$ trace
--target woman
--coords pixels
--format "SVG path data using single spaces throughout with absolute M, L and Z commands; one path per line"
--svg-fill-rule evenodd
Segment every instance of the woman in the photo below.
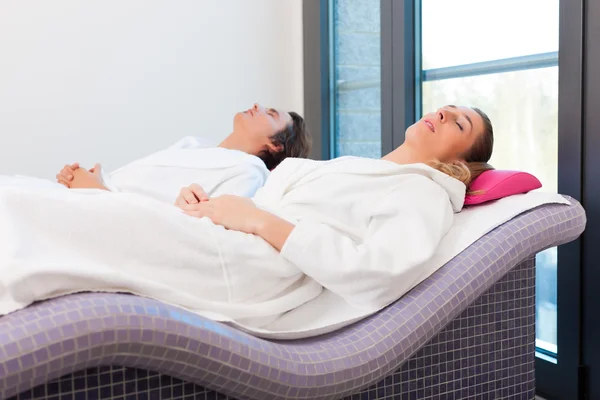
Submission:
M 482 111 L 464 107 L 448 106 L 426 116 L 407 129 L 405 143 L 380 160 L 346 157 L 328 161 L 287 159 L 275 170 L 253 200 L 232 196 L 224 196 L 180 206 L 185 212 L 140 196 L 100 191 L 85 193 L 70 192 L 68 197 L 45 192 L 42 199 L 29 193 L 0 191 L 0 220 L 7 221 L 0 228 L 0 267 L 3 271 L 0 298 L 0 313 L 12 312 L 36 300 L 79 291 L 126 291 L 158 299 L 218 320 L 229 320 L 256 328 L 272 322 L 285 313 L 326 293 L 332 293 L 365 315 L 376 311 L 393 301 L 426 277 L 421 267 L 433 256 L 438 244 L 450 227 L 454 212 L 461 211 L 466 187 L 475 176 L 487 169 L 493 146 L 493 134 L 490 121 Z

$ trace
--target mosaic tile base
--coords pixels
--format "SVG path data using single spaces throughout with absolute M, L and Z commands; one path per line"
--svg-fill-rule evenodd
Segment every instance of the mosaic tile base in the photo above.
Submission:
M 399 369 L 372 387 L 347 398 L 348 400 L 403 399 L 535 399 L 534 364 L 535 340 L 535 266 L 533 260 L 528 260 L 512 270 L 414 355 Z M 47 385 L 41 386 L 20 395 L 15 400 L 37 399 L 41 400 L 134 399 L 206 399 L 233 400 L 226 396 L 168 376 L 135 369 L 116 367 L 105 367 L 92 369 L 65 376 Z
M 522 283 L 523 279 L 510 278 L 509 272 L 524 264 L 540 251 L 576 239 L 586 226 L 584 209 L 574 200 L 572 205 L 547 205 L 522 214 L 484 236 L 400 299 L 379 313 L 330 334 L 295 341 L 268 341 L 155 300 L 130 295 L 89 293 L 67 296 L 38 303 L 19 311 L 0 318 L 0 398 L 5 400 L 78 371 L 88 371 L 84 389 L 98 390 L 99 373 L 88 369 L 103 366 L 121 366 L 160 373 L 151 398 L 161 398 L 158 393 L 174 385 L 172 380 L 162 388 L 163 376 L 171 376 L 234 398 L 267 400 L 288 399 L 304 400 L 338 398 L 351 395 L 365 388 L 376 387 L 358 398 L 380 395 L 398 397 L 394 392 L 402 391 L 402 375 L 407 372 L 410 380 L 404 398 L 417 398 L 426 382 L 440 391 L 446 390 L 446 398 L 462 398 L 469 393 L 462 384 L 481 386 L 481 398 L 510 398 L 512 390 L 527 398 L 533 382 L 522 377 L 529 365 L 526 357 L 533 357 L 533 349 L 513 355 L 503 342 L 514 340 L 524 346 L 522 324 L 513 309 L 502 310 L 504 292 L 510 303 L 515 295 L 524 296 L 523 290 L 515 290 L 510 281 Z M 500 357 L 488 362 L 488 371 L 478 371 L 471 363 L 484 355 L 483 347 L 469 344 L 471 327 L 466 322 L 481 317 L 482 328 L 472 340 L 490 334 L 483 332 L 485 325 L 501 338 Z M 36 389 L 28 394 L 30 398 L 60 400 L 76 398 L 72 388 L 77 386 L 74 375 L 65 379 L 64 388 L 53 383 L 54 390 L 67 391 L 65 395 L 52 395 L 45 389 Z M 448 346 L 453 342 L 452 355 L 459 349 L 460 360 L 446 358 L 446 382 L 440 382 L 443 372 L 424 362 L 431 356 L 443 357 L 439 349 L 445 342 L 448 355 Z M 190 396 L 217 396 L 214 392 L 204 392 L 196 387 Z M 494 387 L 485 386 L 485 379 L 494 379 Z M 494 298 L 481 298 L 495 289 Z M 416 371 L 416 381 L 410 379 L 412 371 Z M 129 390 L 139 390 L 129 382 Z M 416 360 L 416 370 L 411 365 L 411 360 Z M 453 381 L 448 382 L 450 371 Z
M 457 318 L 453 321 L 397 371 L 367 390 L 348 398 L 352 400 L 373 399 L 515 399 L 531 400 L 535 398 L 535 260 L 530 260 L 521 264 L 510 272 Z
M 116 367 L 98 367 L 65 376 L 46 385 L 39 386 L 14 398 L 21 400 L 41 399 L 46 400 L 89 400 L 100 399 L 123 400 L 152 400 L 156 399 L 183 400 L 227 400 L 227 397 L 193 384 L 184 382 L 178 379 L 154 372 L 130 368 Z

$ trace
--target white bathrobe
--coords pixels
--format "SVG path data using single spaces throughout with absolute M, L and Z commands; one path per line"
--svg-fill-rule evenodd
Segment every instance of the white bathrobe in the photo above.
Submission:
M 0 315 L 12 312 L 38 300 L 81 291 L 110 291 L 131 292 L 173 304 L 217 320 L 232 322 L 250 331 L 267 336 L 278 330 L 278 321 L 300 306 L 324 296 L 337 298 L 337 315 L 350 315 L 345 320 L 323 321 L 311 332 L 330 330 L 377 311 L 401 296 L 442 265 L 427 265 L 452 222 L 454 213 L 461 209 L 466 189 L 462 183 L 422 164 L 402 166 L 383 160 L 345 157 L 329 161 L 288 159 L 272 172 L 265 186 L 253 197 L 257 206 L 269 210 L 296 225 L 280 254 L 260 237 L 224 229 L 208 220 L 189 217 L 176 208 L 143 196 L 92 190 L 80 191 L 39 191 L 23 188 L 0 188 Z M 301 332 L 305 327 L 287 321 L 284 330 Z
M 102 178 L 105 186 L 113 192 L 140 194 L 169 204 L 173 204 L 181 189 L 195 183 L 199 184 L 210 197 L 228 194 L 251 198 L 259 188 L 263 186 L 269 174 L 264 162 L 257 157 L 244 152 L 216 147 L 209 142 L 193 137 L 185 137 L 166 149 L 132 162 L 109 174 L 103 172 Z M 25 187 L 49 190 L 66 190 L 66 187 L 54 181 L 26 176 L 0 176 L 0 187 L 9 186 Z
M 259 188 L 263 186 L 269 173 L 263 161 L 257 157 L 241 151 L 220 148 L 194 137 L 186 137 L 168 148 L 133 162 L 109 174 L 103 175 L 104 185 L 112 191 L 119 192 L 142 194 L 170 204 L 174 202 L 182 187 L 188 186 L 193 183 L 199 184 L 209 196 L 213 197 L 225 194 L 230 194 L 245 197 L 252 197 Z

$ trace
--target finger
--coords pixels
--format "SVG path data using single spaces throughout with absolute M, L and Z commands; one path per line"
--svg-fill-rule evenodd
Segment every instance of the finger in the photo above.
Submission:
M 73 180 L 74 177 L 73 174 L 68 171 L 61 171 L 61 173 L 59 173 L 59 177 L 60 176 L 65 180 L 69 181 Z
M 188 204 L 184 197 L 183 196 L 179 196 L 176 201 L 176 205 L 179 207 L 183 206 Z
M 197 218 L 207 218 L 214 222 L 212 223 L 218 223 L 213 220 L 213 216 L 210 214 L 205 213 L 201 211 L 195 210 L 197 211 L 187 211 L 183 210 L 184 214 Z
M 182 204 L 181 207 L 184 211 L 196 211 L 197 209 L 200 205 L 198 204 Z
M 208 198 L 207 194 L 201 186 L 197 184 L 193 184 L 188 188 L 191 190 L 198 200 L 202 201 L 203 198 Z
M 182 195 L 188 204 L 194 204 L 198 203 L 198 200 L 192 192 L 188 190 L 184 190 L 182 193 Z
M 70 167 L 71 166 L 65 166 L 60 172 L 60 174 L 64 176 L 66 180 L 72 180 L 73 178 L 74 169 L 73 171 Z
M 201 214 L 206 214 L 209 212 L 209 208 L 208 203 L 202 203 L 198 204 L 186 204 L 181 206 L 181 207 L 184 211 L 188 211 L 192 212 L 195 211 L 203 213 Z
M 58 183 L 59 183 L 67 187 L 68 188 L 70 188 L 70 186 L 69 182 L 68 182 L 63 179 L 58 179 Z
M 69 167 L 74 170 L 80 168 L 80 164 L 77 162 L 74 163 L 69 166 Z
M 68 177 L 69 175 L 61 173 L 58 173 L 56 176 L 57 181 L 64 180 L 62 181 L 69 181 L 73 179 L 68 179 Z

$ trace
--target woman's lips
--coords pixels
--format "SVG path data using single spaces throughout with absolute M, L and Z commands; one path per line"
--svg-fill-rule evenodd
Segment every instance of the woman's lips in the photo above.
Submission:
M 432 132 L 435 132 L 435 128 L 432 122 L 428 120 L 424 120 L 424 122 L 429 128 Z

